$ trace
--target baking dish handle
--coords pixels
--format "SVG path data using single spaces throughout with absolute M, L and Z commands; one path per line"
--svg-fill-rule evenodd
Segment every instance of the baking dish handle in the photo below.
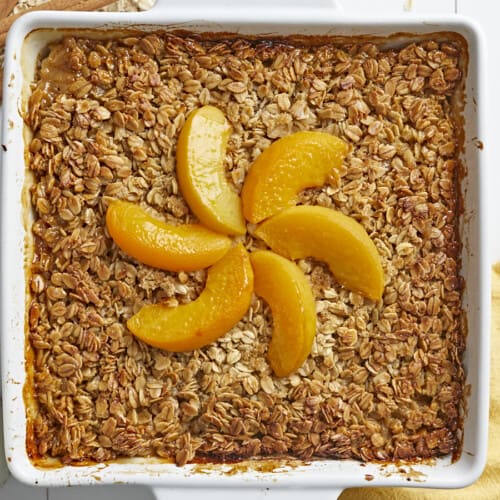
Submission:
M 263 499 L 274 500 L 303 500 L 308 495 L 313 495 L 315 500 L 336 500 L 342 492 L 343 489 L 294 489 L 258 488 L 259 489 L 247 488 L 204 489 L 185 488 L 152 487 L 153 493 L 157 500 L 191 500 L 199 497 L 205 500 L 259 500 Z
M 233 9 L 248 8 L 287 8 L 303 8 L 312 9 L 316 8 L 332 9 L 339 12 L 343 9 L 339 0 L 253 0 L 250 2 L 247 0 L 210 0 L 210 9 L 215 8 Z M 179 0 L 157 0 L 152 9 L 160 11 L 169 9 L 180 5 Z M 203 8 L 207 8 L 207 4 L 206 0 L 182 0 L 181 4 L 183 8 L 196 7 Z

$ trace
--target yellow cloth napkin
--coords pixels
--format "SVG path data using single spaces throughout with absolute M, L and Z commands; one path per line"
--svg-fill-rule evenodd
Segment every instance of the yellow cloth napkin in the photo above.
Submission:
M 355 488 L 347 489 L 339 496 L 340 500 L 411 500 L 462 499 L 472 500 L 479 499 L 483 500 L 500 499 L 500 263 L 493 265 L 492 276 L 492 333 L 491 344 L 490 407 L 489 430 L 489 442 L 486 468 L 479 480 L 474 484 L 466 488 L 458 490 L 448 490 L 412 488 Z

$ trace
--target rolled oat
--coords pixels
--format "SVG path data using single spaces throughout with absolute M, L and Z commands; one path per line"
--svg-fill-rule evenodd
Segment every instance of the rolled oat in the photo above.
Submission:
M 65 464 L 94 459 L 99 462 L 126 456 L 171 457 L 181 466 L 197 456 L 219 459 L 283 455 L 307 459 L 323 457 L 388 460 L 426 458 L 457 451 L 459 444 L 464 372 L 460 361 L 465 339 L 462 323 L 457 226 L 458 132 L 452 101 L 461 83 L 461 45 L 456 42 L 424 41 L 393 49 L 354 40 L 306 43 L 291 40 L 247 40 L 237 37 L 220 40 L 169 33 L 158 33 L 105 41 L 67 38 L 51 46 L 34 86 L 25 120 L 34 134 L 29 147 L 29 167 L 36 178 L 31 188 L 35 257 L 31 266 L 29 332 L 34 367 L 33 390 L 38 409 L 32 421 L 34 439 L 29 452 L 34 458 L 57 457 Z M 274 377 L 265 359 L 273 322 L 268 307 L 257 298 L 239 324 L 213 345 L 193 353 L 165 353 L 141 343 L 128 332 L 124 322 L 144 304 L 161 301 L 173 306 L 194 300 L 204 286 L 205 272 L 170 273 L 142 265 L 121 252 L 108 236 L 103 219 L 110 197 L 136 202 L 168 222 L 180 224 L 195 220 L 178 191 L 175 173 L 175 148 L 179 132 L 190 110 L 208 103 L 223 109 L 233 128 L 227 155 L 228 177 L 239 191 L 250 163 L 276 138 L 301 130 L 323 130 L 344 138 L 352 147 L 341 180 L 301 194 L 301 203 L 329 206 L 356 218 L 367 230 L 381 254 L 386 277 L 385 297 L 377 304 L 341 288 L 323 264 L 309 259 L 298 263 L 309 278 L 317 301 L 318 329 L 312 354 L 297 372 L 283 380 Z M 249 249 L 263 246 L 249 235 L 245 242 Z M 43 78 L 49 68 L 52 81 Z

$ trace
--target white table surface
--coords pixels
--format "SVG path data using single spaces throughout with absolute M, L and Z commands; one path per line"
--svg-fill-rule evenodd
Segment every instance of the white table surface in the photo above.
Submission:
M 500 3 L 493 0 L 341 0 L 340 2 L 345 12 L 362 12 L 366 14 L 376 11 L 380 16 L 384 13 L 398 14 L 403 12 L 436 13 L 446 14 L 455 13 L 472 17 L 481 24 L 486 36 L 489 56 L 488 66 L 489 96 L 491 104 L 488 108 L 490 113 L 489 123 L 493 123 L 492 116 L 500 116 L 500 98 L 493 93 L 493 84 L 500 81 L 500 57 L 495 56 L 495 48 L 500 49 L 500 32 L 498 19 L 500 18 Z M 0 500 L 153 500 L 154 496 L 149 488 L 144 486 L 123 486 L 119 485 L 107 486 L 56 488 L 39 488 L 23 485 L 10 476 L 4 484 L 0 486 Z M 491 200 L 494 200 L 493 189 L 500 186 L 500 169 L 494 166 L 494 159 L 500 158 L 500 140 L 485 143 L 485 148 L 488 148 L 491 161 Z M 495 235 L 494 219 L 492 222 L 491 230 L 492 240 L 492 261 L 500 261 L 500 231 Z M 454 494 L 451 490 L 448 497 L 453 500 Z

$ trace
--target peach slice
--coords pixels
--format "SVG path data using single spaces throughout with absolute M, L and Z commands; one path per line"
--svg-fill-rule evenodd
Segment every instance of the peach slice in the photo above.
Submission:
M 150 345 L 169 351 L 177 352 L 194 350 L 211 343 L 229 331 L 245 314 L 251 302 L 253 287 L 253 273 L 249 256 L 243 245 L 239 244 L 231 249 L 209 269 L 205 287 L 197 299 L 189 303 L 175 307 L 169 307 L 163 304 L 146 305 L 127 321 L 128 328 L 135 336 Z
M 360 223 L 338 211 L 318 206 L 298 206 L 287 209 L 264 222 L 255 230 L 255 235 L 265 241 L 272 250 L 290 259 L 312 257 L 326 262 L 335 278 L 347 289 L 361 293 L 373 300 L 381 300 L 384 287 L 384 277 L 380 256 L 375 245 Z
M 117 245 L 126 253 L 144 264 L 171 271 L 192 271 L 208 267 L 221 258 L 231 246 L 231 240 L 226 236 L 211 231 L 199 225 L 191 224 L 177 226 L 169 225 L 164 222 L 153 217 L 138 205 L 123 201 L 112 201 L 107 209 L 106 218 L 106 225 L 111 236 Z
M 304 188 L 322 186 L 330 175 L 336 176 L 348 151 L 348 145 L 337 137 L 324 132 L 302 131 L 290 135 L 277 140 L 261 153 L 250 168 L 245 180 L 242 192 L 243 213 L 247 220 L 253 223 L 257 223 L 278 213 L 282 210 L 296 205 L 298 195 Z
M 255 293 L 266 301 L 271 308 L 273 320 L 273 331 L 268 353 L 268 360 L 275 374 L 279 377 L 284 377 L 299 369 L 311 351 L 316 331 L 316 314 L 315 301 L 308 280 L 296 264 L 270 251 L 255 251 L 250 257 L 255 276 L 254 287 Z
M 226 152 L 226 148 L 231 129 L 229 124 L 224 115 L 219 109 L 212 106 L 204 106 L 193 111 L 188 117 L 179 137 L 177 148 L 177 173 L 180 189 L 190 208 L 203 224 L 212 230 L 226 234 L 244 234 L 246 229 L 242 213 L 241 202 L 237 192 L 233 189 L 226 177 L 224 166 L 224 159 Z

